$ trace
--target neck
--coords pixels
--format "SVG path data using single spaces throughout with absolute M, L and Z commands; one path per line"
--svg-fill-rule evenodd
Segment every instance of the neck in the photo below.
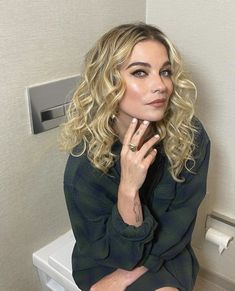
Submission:
M 117 116 L 115 119 L 114 125 L 114 129 L 118 135 L 120 142 L 123 143 L 124 137 L 127 131 L 127 130 L 130 125 L 132 118 L 133 117 L 125 117 Z M 143 137 L 143 141 L 147 139 L 153 131 L 153 127 L 151 126 L 149 126 L 144 136 Z M 140 120 L 139 119 L 136 129 L 137 130 L 142 121 Z
M 114 121 L 114 128 L 118 136 L 120 141 L 121 141 L 122 144 L 123 142 L 123 140 L 129 125 L 131 121 L 127 122 L 129 121 L 127 120 L 122 119 L 124 118 L 116 117 Z

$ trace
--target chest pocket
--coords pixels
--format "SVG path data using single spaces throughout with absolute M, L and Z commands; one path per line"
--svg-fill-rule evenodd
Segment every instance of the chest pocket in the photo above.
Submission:
M 151 206 L 152 213 L 156 218 L 160 217 L 163 213 L 167 212 L 176 195 L 176 184 L 173 178 L 170 182 L 167 178 L 167 181 L 164 181 L 164 178 L 155 188 L 153 191 L 153 194 Z
M 156 219 L 168 210 L 175 196 L 176 183 L 172 178 L 168 170 L 169 166 L 165 156 L 158 154 L 156 159 L 153 164 L 149 169 L 147 179 L 146 179 L 142 189 L 143 191 L 144 200 L 150 210 L 152 214 Z

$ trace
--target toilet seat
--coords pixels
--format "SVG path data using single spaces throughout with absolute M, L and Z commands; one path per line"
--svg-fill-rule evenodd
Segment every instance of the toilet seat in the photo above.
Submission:
M 72 230 L 71 230 L 66 233 L 44 247 L 37 251 L 33 253 L 33 263 L 37 269 L 40 279 L 42 285 L 43 291 L 81 291 L 77 286 L 74 281 L 72 276 L 72 272 L 71 257 L 73 249 L 75 243 L 75 239 Z

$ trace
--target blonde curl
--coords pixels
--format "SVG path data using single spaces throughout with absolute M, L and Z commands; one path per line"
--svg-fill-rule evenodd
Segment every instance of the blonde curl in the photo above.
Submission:
M 193 123 L 194 111 L 194 104 L 197 93 L 196 87 L 187 75 L 184 69 L 180 55 L 174 46 L 166 36 L 156 27 L 142 23 L 135 24 L 125 24 L 114 28 L 102 36 L 92 49 L 87 54 L 85 60 L 82 81 L 75 93 L 73 97 L 67 113 L 67 122 L 61 126 L 60 146 L 64 150 L 78 156 L 86 152 L 87 156 L 95 168 L 107 173 L 112 166 L 116 157 L 111 151 L 111 147 L 118 138 L 116 133 L 113 128 L 112 116 L 117 114 L 119 103 L 125 91 L 125 85 L 120 75 L 119 71 L 121 66 L 129 57 L 134 47 L 138 42 L 151 39 L 162 42 L 167 49 L 173 72 L 172 80 L 175 87 L 163 119 L 155 124 L 155 128 L 158 133 L 163 144 L 164 151 L 169 161 L 170 165 L 169 170 L 174 180 L 181 182 L 184 180 L 179 176 L 184 167 L 191 172 L 193 171 L 192 167 L 187 167 L 190 160 L 194 166 L 195 161 L 193 156 L 195 136 L 196 129 Z M 78 153 L 76 149 L 78 145 L 80 145 Z

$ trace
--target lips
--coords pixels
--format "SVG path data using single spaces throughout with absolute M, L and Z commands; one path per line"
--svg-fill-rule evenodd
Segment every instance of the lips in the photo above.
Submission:
M 164 104 L 165 103 L 167 99 L 165 98 L 158 98 L 160 99 L 156 99 L 149 103 L 147 104 L 150 105 L 157 105 Z

